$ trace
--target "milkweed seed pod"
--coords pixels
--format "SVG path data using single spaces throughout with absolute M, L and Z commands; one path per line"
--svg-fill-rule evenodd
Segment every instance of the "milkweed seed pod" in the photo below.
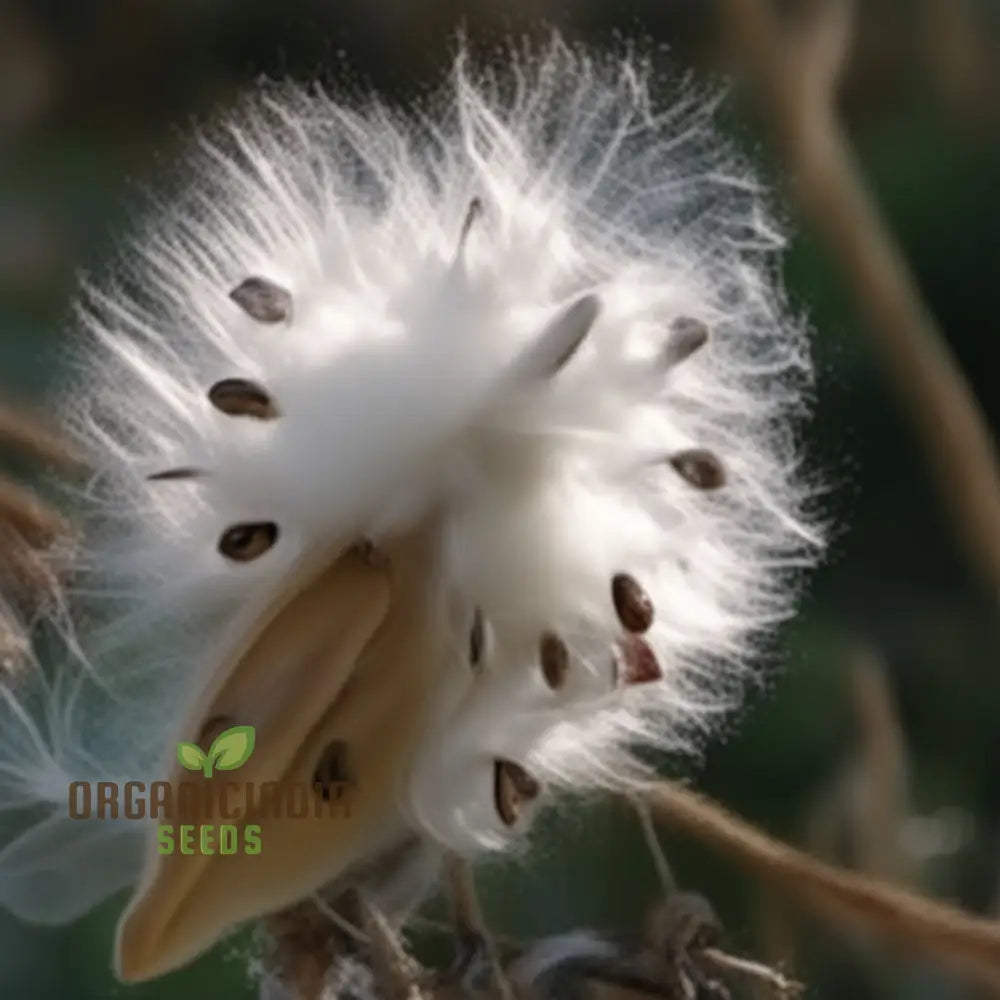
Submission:
M 648 68 L 636 58 L 592 58 L 556 40 L 542 51 L 505 54 L 503 71 L 474 70 L 462 55 L 439 98 L 400 112 L 372 100 L 347 106 L 319 92 L 282 85 L 256 93 L 228 123 L 199 136 L 175 198 L 124 249 L 118 274 L 84 290 L 63 414 L 97 471 L 76 499 L 89 525 L 72 597 L 66 662 L 3 690 L 4 806 L 51 805 L 48 819 L 27 827 L 0 853 L 0 902 L 29 920 L 69 920 L 123 886 L 134 887 L 117 934 L 115 968 L 125 980 L 147 979 L 187 962 L 239 923 L 289 905 L 324 886 L 370 877 L 385 909 L 405 911 L 414 863 L 373 864 L 410 844 L 474 856 L 521 842 L 538 808 L 560 791 L 621 788 L 643 773 L 636 747 L 683 751 L 737 702 L 763 635 L 791 611 L 797 573 L 813 560 L 819 541 L 808 521 L 795 438 L 810 373 L 803 327 L 788 311 L 775 273 L 782 239 L 768 220 L 759 185 L 712 131 L 713 103 L 686 92 L 654 94 Z M 69 818 L 69 782 L 182 780 L 177 744 L 194 744 L 196 758 L 229 725 L 254 727 L 256 749 L 238 773 L 239 784 L 323 783 L 346 762 L 352 783 L 350 815 L 336 819 L 255 816 L 263 848 L 258 855 L 158 854 L 154 820 Z

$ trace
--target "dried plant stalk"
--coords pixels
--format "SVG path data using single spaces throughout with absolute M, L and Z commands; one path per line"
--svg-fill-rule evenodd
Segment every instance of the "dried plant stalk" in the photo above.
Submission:
M 850 42 L 852 8 L 849 0 L 815 0 L 794 28 L 782 24 L 769 0 L 722 0 L 721 5 L 734 46 L 773 128 L 802 210 L 841 268 L 890 379 L 914 425 L 940 493 L 971 565 L 978 569 L 993 594 L 1000 595 L 1000 468 L 990 432 L 977 402 L 942 333 L 920 295 L 901 250 L 886 227 L 861 175 L 835 112 L 835 94 Z
M 473 868 L 469 861 L 455 855 L 449 855 L 444 862 L 453 920 L 457 934 L 459 949 L 467 948 L 482 949 L 489 965 L 493 984 L 501 1000 L 514 1000 L 513 990 L 503 970 L 494 940 L 486 926 L 476 890 Z
M 908 766 L 906 742 L 885 668 L 876 655 L 869 650 L 857 650 L 850 663 L 852 695 L 858 726 L 858 745 L 863 786 L 853 817 L 854 837 L 858 853 L 858 867 L 868 874 L 898 883 L 912 882 L 912 873 L 900 848 L 901 829 L 909 810 L 907 779 Z
M 409 956 L 384 916 L 362 896 L 359 901 L 363 929 L 370 942 L 369 957 L 381 1000 L 430 1000 L 426 991 L 420 986 L 421 970 L 417 963 Z
M 0 520 L 15 532 L 30 546 L 41 549 L 48 548 L 60 537 L 70 534 L 69 524 L 56 510 L 46 503 L 33 491 L 12 481 L 0 479 Z
M 0 667 L 6 672 L 17 669 L 28 653 L 27 625 L 40 607 L 53 600 L 59 588 L 62 573 L 72 546 L 73 530 L 68 520 L 50 504 L 24 485 L 0 475 L 0 633 Z M 0 448 L 31 458 L 57 464 L 64 469 L 78 465 L 69 447 L 37 419 L 8 407 L 0 406 Z
M 269 971 L 282 985 L 291 1000 L 320 1000 L 323 994 L 328 972 L 338 953 L 338 941 L 331 922 L 311 900 L 268 917 L 264 925 L 270 940 L 271 949 L 268 958 Z
M 725 974 L 735 975 L 749 982 L 765 987 L 778 997 L 789 998 L 800 996 L 805 988 L 803 984 L 789 979 L 781 972 L 761 963 L 733 956 L 714 948 L 708 948 L 701 952 L 702 960 Z
M 850 931 L 865 931 L 915 957 L 935 962 L 977 982 L 1000 988 L 1000 925 L 853 872 L 831 866 L 773 838 L 700 795 L 672 782 L 650 784 L 644 789 L 656 818 L 664 825 L 687 834 L 731 857 L 736 863 L 812 912 Z
M 71 469 L 80 467 L 82 463 L 80 458 L 68 443 L 56 432 L 47 426 L 43 420 L 20 409 L 0 405 L 0 446 L 6 449 L 61 468 Z

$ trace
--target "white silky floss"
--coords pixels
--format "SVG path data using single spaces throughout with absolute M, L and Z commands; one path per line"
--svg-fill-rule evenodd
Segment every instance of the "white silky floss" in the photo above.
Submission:
M 715 102 L 686 90 L 657 92 L 651 69 L 633 56 L 595 58 L 556 39 L 543 51 L 506 52 L 503 70 L 476 70 L 462 54 L 438 97 L 400 112 L 373 99 L 346 105 L 316 90 L 274 85 L 251 96 L 230 120 L 198 136 L 178 189 L 122 249 L 119 270 L 84 290 L 61 412 L 96 472 L 77 497 L 88 532 L 60 626 L 68 639 L 66 663 L 15 678 L 3 689 L 0 806 L 50 805 L 49 819 L 26 827 L 0 854 L 0 903 L 34 921 L 70 920 L 127 883 L 150 884 L 149 825 L 121 822 L 82 826 L 64 815 L 68 782 L 167 778 L 185 719 L 220 691 L 216 667 L 303 585 L 301 566 L 327 552 L 327 566 L 362 540 L 374 568 L 388 561 L 390 602 L 403 539 L 422 537 L 420 563 L 404 566 L 408 580 L 426 580 L 416 611 L 444 635 L 442 660 L 427 673 L 425 710 L 397 763 L 387 827 L 466 854 L 505 848 L 522 834 L 542 788 L 616 788 L 642 774 L 634 748 L 690 749 L 738 702 L 764 637 L 792 611 L 799 576 L 820 551 L 796 443 L 811 375 L 804 325 L 788 309 L 777 274 L 783 239 L 767 215 L 766 192 L 714 131 Z M 408 668 L 405 652 L 366 674 L 383 685 Z M 185 961 L 205 940 L 134 972 L 133 979 Z M 248 903 L 225 920 L 251 917 L 262 904 Z M 316 671 L 287 681 L 308 686 Z

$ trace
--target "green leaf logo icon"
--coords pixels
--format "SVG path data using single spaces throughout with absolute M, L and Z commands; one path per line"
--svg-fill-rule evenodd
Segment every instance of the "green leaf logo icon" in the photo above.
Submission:
M 255 743 L 255 732 L 254 727 L 246 725 L 232 727 L 219 735 L 212 744 L 208 755 L 217 770 L 231 771 L 239 768 L 249 759 L 253 752 Z
M 185 769 L 198 771 L 203 770 L 207 760 L 203 752 L 196 744 L 192 743 L 183 742 L 178 744 L 177 751 L 178 760 Z
M 180 765 L 189 770 L 200 770 L 206 778 L 212 777 L 214 770 L 232 771 L 239 768 L 249 759 L 253 752 L 255 743 L 255 730 L 253 726 L 243 725 L 233 727 L 224 731 L 215 739 L 206 755 L 196 744 L 184 742 L 178 744 L 177 755 Z

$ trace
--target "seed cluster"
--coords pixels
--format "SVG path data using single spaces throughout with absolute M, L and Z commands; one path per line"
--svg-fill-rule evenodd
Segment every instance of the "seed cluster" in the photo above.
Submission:
M 54 769 L 159 780 L 179 734 L 208 751 L 220 730 L 253 722 L 263 743 L 244 780 L 279 769 L 329 790 L 324 814 L 337 807 L 345 758 L 359 793 L 357 823 L 309 829 L 247 877 L 209 867 L 206 908 L 173 891 L 170 859 L 148 852 L 143 872 L 127 871 L 133 857 L 100 835 L 53 854 L 49 824 L 37 824 L 21 842 L 47 860 L 34 874 L 18 870 L 24 851 L 0 851 L 0 903 L 47 922 L 133 881 L 135 896 L 120 925 L 117 967 L 130 980 L 179 966 L 242 920 L 286 906 L 298 891 L 358 878 L 402 920 L 418 871 L 379 871 L 377 842 L 399 836 L 472 857 L 510 847 L 553 793 L 626 788 L 655 752 L 691 751 L 745 685 L 759 641 L 793 610 L 801 569 L 815 562 L 823 543 L 798 447 L 812 376 L 806 323 L 792 314 L 777 277 L 785 236 L 769 217 L 761 184 L 715 131 L 715 106 L 684 87 L 669 102 L 641 57 L 590 54 L 558 38 L 538 52 L 519 46 L 485 65 L 462 54 L 442 91 L 415 116 L 372 99 L 345 100 L 291 83 L 250 94 L 236 115 L 199 134 L 180 184 L 120 256 L 124 271 L 82 291 L 62 410 L 93 474 L 72 495 L 85 523 L 71 555 L 79 582 L 44 609 L 73 641 L 65 666 L 85 683 L 49 684 L 50 670 L 26 671 L 0 700 L 0 800 L 12 793 L 41 819 L 62 805 Z M 73 858 L 99 858 L 95 878 L 74 879 Z M 128 712 L 119 692 L 142 695 Z M 56 873 L 66 894 L 47 891 Z
M 661 681 L 664 673 L 650 644 L 644 637 L 654 623 L 655 609 L 647 591 L 631 573 L 619 572 L 610 581 L 610 597 L 622 632 L 611 644 L 611 675 L 613 687 L 628 687 Z M 598 314 L 600 306 L 596 296 L 585 296 L 576 302 L 546 329 L 530 353 L 536 362 L 530 366 L 538 376 L 552 377 L 573 358 Z M 540 784 L 520 766 L 505 760 L 495 761 L 494 804 L 502 823 L 512 827 L 523 814 L 524 807 L 540 794 Z M 726 482 L 725 470 L 719 458 L 706 449 L 687 449 L 669 456 L 669 463 L 687 484 L 699 490 L 711 491 L 722 488 Z M 538 640 L 538 661 L 545 684 L 552 692 L 563 688 L 574 665 L 569 645 L 557 632 L 545 630 Z M 673 323 L 662 357 L 668 369 L 683 363 L 709 342 L 709 328 L 699 320 L 683 317 Z M 469 637 L 469 661 L 476 668 L 481 667 L 485 621 L 482 607 L 476 606 Z M 470 210 L 462 238 L 479 212 Z
M 664 675 L 652 648 L 643 637 L 653 625 L 655 610 L 648 592 L 629 572 L 618 572 L 610 580 L 610 599 L 623 633 L 611 641 L 611 678 L 613 687 L 626 687 L 657 682 Z M 597 295 L 582 295 L 550 322 L 515 365 L 516 377 L 532 381 L 552 379 L 573 359 L 601 311 Z M 273 421 L 281 412 L 267 390 L 249 379 L 234 377 L 216 382 L 208 391 L 208 400 L 215 409 L 231 417 Z M 541 792 L 541 784 L 521 766 L 509 760 L 496 759 L 494 769 L 494 806 L 503 824 L 512 827 Z M 265 324 L 289 322 L 293 312 L 291 294 L 265 278 L 249 277 L 229 295 L 253 320 Z M 277 543 L 280 528 L 273 521 L 234 524 L 221 535 L 217 550 L 232 562 L 248 562 L 259 558 Z M 726 484 L 725 470 L 720 460 L 706 449 L 687 449 L 669 456 L 669 463 L 687 484 L 701 490 L 717 490 Z M 538 662 L 545 685 L 554 692 L 564 687 L 574 665 L 569 645 L 557 632 L 546 630 L 538 639 Z M 700 320 L 684 317 L 673 322 L 661 357 L 668 368 L 681 364 L 709 342 L 709 329 Z M 468 636 L 468 662 L 475 671 L 483 668 L 489 624 L 481 607 L 475 606 Z M 337 745 L 317 762 L 316 779 L 322 785 L 342 763 L 344 747 Z M 203 469 L 180 467 L 151 475 L 150 481 L 184 480 L 204 476 Z M 477 198 L 470 205 L 460 237 L 459 254 L 483 207 Z M 365 539 L 358 543 L 373 566 L 382 557 L 371 540 Z
M 280 411 L 267 390 L 251 380 L 235 377 L 221 380 L 210 387 L 206 396 L 213 407 L 227 416 L 248 418 L 265 421 L 279 418 Z M 248 278 L 230 292 L 230 298 L 253 319 L 262 324 L 271 324 L 290 321 L 292 314 L 292 299 L 289 292 L 269 280 L 257 276 Z M 279 527 L 273 522 L 235 524 L 224 532 L 218 544 L 218 551 L 225 557 L 236 562 L 248 562 L 259 558 L 274 546 L 279 536 Z M 207 474 L 202 469 L 185 466 L 154 473 L 147 478 L 152 482 L 178 481 L 200 478 Z

